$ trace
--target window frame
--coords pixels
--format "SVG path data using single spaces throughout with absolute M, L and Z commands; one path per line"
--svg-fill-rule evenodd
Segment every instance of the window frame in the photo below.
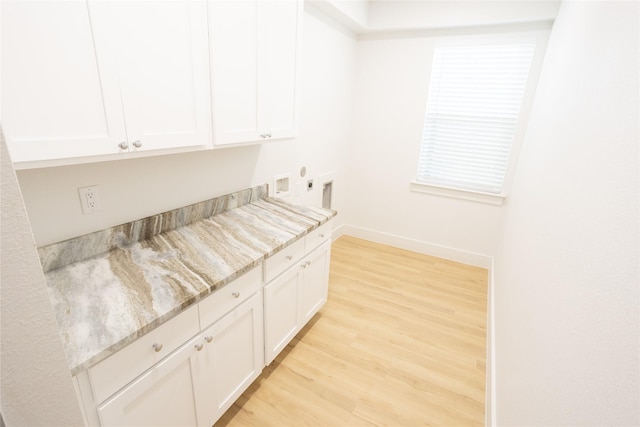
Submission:
M 414 179 L 410 181 L 410 191 L 415 192 L 448 197 L 501 206 L 505 201 L 509 193 L 518 158 L 521 150 L 544 57 L 551 28 L 546 28 L 502 34 L 457 36 L 443 37 L 437 39 L 428 53 L 427 75 L 425 75 L 427 91 L 424 96 L 424 108 L 422 112 L 419 133 L 419 141 L 417 145 L 416 164 Z M 426 117 L 427 101 L 430 89 L 431 73 L 433 69 L 435 49 L 440 47 L 481 46 L 509 44 L 525 44 L 530 43 L 535 45 L 528 79 L 526 84 L 521 106 L 507 163 L 501 193 L 492 193 L 449 186 L 434 182 L 426 182 L 418 181 L 417 177 L 424 126 Z

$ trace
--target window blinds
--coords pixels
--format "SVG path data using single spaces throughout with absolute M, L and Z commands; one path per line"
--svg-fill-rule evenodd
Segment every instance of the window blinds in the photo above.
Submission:
M 510 44 L 494 46 L 442 47 L 435 49 L 417 177 L 417 182 L 497 194 L 502 192 L 503 182 L 533 55 L 535 44 Z

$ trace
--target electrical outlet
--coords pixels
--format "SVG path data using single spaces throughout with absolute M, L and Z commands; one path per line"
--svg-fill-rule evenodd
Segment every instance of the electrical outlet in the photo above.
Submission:
M 88 214 L 102 210 L 102 208 L 99 193 L 99 186 L 92 186 L 90 187 L 86 187 L 78 188 L 83 214 Z

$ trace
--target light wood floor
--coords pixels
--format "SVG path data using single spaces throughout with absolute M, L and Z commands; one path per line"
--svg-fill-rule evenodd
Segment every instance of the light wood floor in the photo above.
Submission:
M 333 243 L 328 302 L 290 344 L 226 413 L 215 426 L 349 426 L 366 425 L 421 426 L 425 425 L 462 426 L 484 424 L 486 304 L 487 270 L 344 236 Z

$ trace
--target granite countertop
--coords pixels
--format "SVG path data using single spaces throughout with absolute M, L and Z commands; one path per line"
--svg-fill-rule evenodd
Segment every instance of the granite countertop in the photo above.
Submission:
M 40 257 L 70 370 L 75 374 L 97 363 L 259 264 L 265 259 L 334 217 L 336 213 L 325 209 L 293 205 L 280 199 L 266 197 L 267 186 L 263 185 L 94 233 L 39 248 Z

